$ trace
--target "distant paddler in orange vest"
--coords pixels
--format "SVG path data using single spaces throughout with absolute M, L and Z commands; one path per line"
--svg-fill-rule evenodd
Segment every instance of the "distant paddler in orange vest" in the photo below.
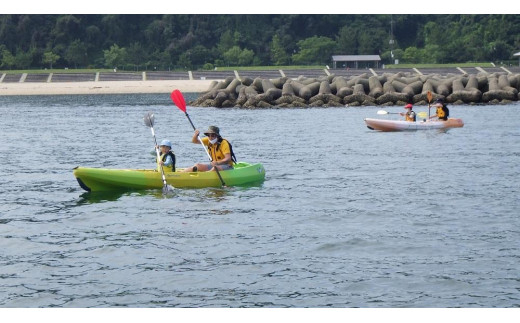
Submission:
M 449 110 L 443 99 L 437 99 L 435 102 L 434 107 L 436 107 L 436 115 L 429 118 L 436 118 L 439 120 L 443 121 L 447 121 L 449 116 Z

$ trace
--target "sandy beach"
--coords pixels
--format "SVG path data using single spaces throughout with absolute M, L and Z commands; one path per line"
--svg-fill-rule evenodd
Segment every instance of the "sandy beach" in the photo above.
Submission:
M 151 80 L 149 81 L 120 81 L 76 82 L 53 82 L 49 83 L 35 82 L 9 83 L 0 83 L 0 96 L 25 95 L 55 95 L 78 94 L 114 94 L 137 93 L 171 93 L 172 89 L 177 89 L 183 92 L 194 92 L 198 93 L 207 91 L 212 81 L 213 80 Z

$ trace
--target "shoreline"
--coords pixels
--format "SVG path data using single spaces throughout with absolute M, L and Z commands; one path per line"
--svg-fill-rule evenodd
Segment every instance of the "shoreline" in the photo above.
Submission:
M 148 93 L 171 93 L 172 89 L 177 89 L 183 92 L 202 93 L 207 91 L 214 80 L 151 80 L 147 81 L 100 81 L 70 82 L 56 82 L 44 83 L 38 82 L 4 83 L 0 83 L 0 96 L 9 96 L 46 95 L 65 95 L 88 94 L 115 94 Z

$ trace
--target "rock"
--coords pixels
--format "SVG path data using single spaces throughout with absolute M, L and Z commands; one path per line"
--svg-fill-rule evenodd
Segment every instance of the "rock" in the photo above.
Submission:
M 267 95 L 270 99 L 269 101 L 273 101 L 281 97 L 282 95 L 282 90 L 279 89 L 275 87 L 273 88 L 268 89 L 266 93 Z
M 384 94 L 383 86 L 382 86 L 378 76 L 373 76 L 369 78 L 369 91 L 370 89 L 369 95 L 375 98 L 376 99 L 380 96 Z
M 320 84 L 318 92 L 320 94 L 329 94 L 333 93 L 331 91 L 330 85 L 328 81 L 322 81 Z
M 349 95 L 353 94 L 353 89 L 350 87 L 346 86 L 341 88 L 337 91 L 336 95 L 342 99 L 346 96 Z
M 243 77 L 245 78 L 241 78 L 241 81 L 244 86 L 249 86 L 253 83 L 253 79 L 249 77 Z
M 393 92 L 389 92 L 382 95 L 377 98 L 376 102 L 378 105 L 382 105 L 388 103 L 397 104 L 397 102 L 408 102 L 408 95 L 401 93 Z
M 441 98 L 450 103 L 461 104 L 475 104 L 483 102 L 496 104 L 515 101 L 519 100 L 520 74 L 494 73 L 490 74 L 480 73 L 476 75 L 459 75 L 453 74 L 443 75 L 433 74 L 417 76 L 411 73 L 398 72 L 374 76 L 366 73 L 348 78 L 334 75 L 321 76 L 316 78 L 300 76 L 295 80 L 285 77 L 270 79 L 263 79 L 259 77 L 253 79 L 246 77 L 240 80 L 230 77 L 219 82 L 215 81 L 211 82 L 208 91 L 202 94 L 189 104 L 197 106 L 229 107 L 234 106 L 242 108 L 270 107 L 341 106 L 345 104 L 350 106 L 361 105 L 403 105 L 410 102 L 420 105 L 428 105 L 427 92 L 432 93 L 432 101 Z
M 285 84 L 290 79 L 287 77 L 281 77 L 279 78 L 278 78 L 270 80 L 275 87 L 279 89 L 282 89 Z
M 291 83 L 292 82 L 288 82 L 284 84 L 282 90 L 282 96 L 294 96 L 295 94 L 295 92 Z

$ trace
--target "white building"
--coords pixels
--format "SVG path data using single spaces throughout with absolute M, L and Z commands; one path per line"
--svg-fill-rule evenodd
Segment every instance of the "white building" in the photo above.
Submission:
M 356 68 L 354 69 L 373 67 L 378 68 L 380 63 L 381 59 L 379 55 L 333 55 L 332 58 L 333 64 L 333 68 Z

